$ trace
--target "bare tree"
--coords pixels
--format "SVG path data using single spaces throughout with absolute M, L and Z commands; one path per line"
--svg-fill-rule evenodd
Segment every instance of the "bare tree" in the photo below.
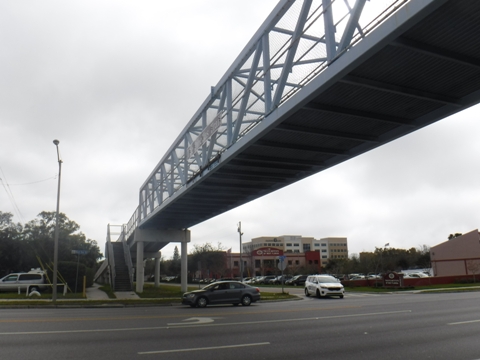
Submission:
M 474 278 L 474 284 L 476 281 L 475 276 L 480 270 L 480 262 L 479 262 L 476 260 L 467 260 L 466 266 L 469 272 L 473 274 Z

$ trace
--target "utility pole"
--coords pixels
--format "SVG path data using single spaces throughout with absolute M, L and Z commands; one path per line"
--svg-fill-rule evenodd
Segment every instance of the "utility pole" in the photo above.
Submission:
M 60 195 L 61 173 L 61 169 L 62 161 L 60 157 L 59 148 L 58 146 L 60 141 L 55 139 L 53 142 L 56 147 L 57 152 L 57 156 L 59 168 L 58 181 L 57 197 L 56 212 L 55 228 L 54 237 L 54 262 L 53 277 L 52 298 L 52 302 L 55 303 L 57 299 L 57 283 L 58 261 L 58 249 L 59 227 L 59 215 Z
M 239 234 L 240 246 L 240 281 L 243 282 L 243 267 L 242 250 L 242 236 L 243 234 L 241 230 L 241 221 L 240 223 L 239 221 L 237 230 Z

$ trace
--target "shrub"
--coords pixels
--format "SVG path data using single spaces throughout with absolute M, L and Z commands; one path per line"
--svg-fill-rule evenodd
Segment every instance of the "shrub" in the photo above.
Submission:
M 456 278 L 454 281 L 454 283 L 463 284 L 475 283 L 474 282 L 472 278 Z
M 72 292 L 75 292 L 75 285 L 77 280 L 77 292 L 81 292 L 83 285 L 83 277 L 86 276 L 87 283 L 86 285 L 87 287 L 93 285 L 93 278 L 94 274 L 92 269 L 87 268 L 84 264 L 78 264 L 78 282 L 77 279 L 77 262 L 58 261 L 58 283 L 65 281 Z M 49 270 L 48 275 L 51 281 L 53 280 L 53 271 Z

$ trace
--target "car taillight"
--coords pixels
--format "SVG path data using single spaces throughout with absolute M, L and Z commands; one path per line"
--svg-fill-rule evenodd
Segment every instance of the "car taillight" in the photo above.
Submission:
M 258 293 L 260 293 L 260 292 L 259 288 L 255 288 Z

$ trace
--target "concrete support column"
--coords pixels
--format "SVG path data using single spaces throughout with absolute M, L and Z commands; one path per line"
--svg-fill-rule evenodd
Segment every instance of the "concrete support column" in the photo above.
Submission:
M 187 289 L 187 275 L 188 271 L 187 266 L 188 268 L 187 245 L 187 241 L 182 241 L 181 244 L 181 291 L 186 293 Z
M 158 288 L 160 284 L 160 260 L 161 260 L 160 256 L 159 256 L 155 258 L 155 273 L 154 278 L 155 284 L 155 288 Z
M 160 258 L 160 252 L 154 253 L 144 252 L 144 243 L 148 243 L 147 245 L 151 243 L 159 243 L 158 248 L 161 248 L 171 242 L 181 242 L 181 289 L 186 292 L 187 288 L 187 262 L 187 243 L 190 242 L 190 231 L 187 229 L 158 229 L 150 228 L 144 229 L 136 228 L 134 235 L 134 242 L 137 243 L 136 292 L 143 293 L 144 275 L 144 268 L 142 265 L 144 257 L 151 258 Z M 147 246 L 147 251 L 151 246 Z
M 136 271 L 136 292 L 141 293 L 143 292 L 144 274 L 144 267 L 143 263 L 144 251 L 144 243 L 142 242 L 137 242 Z

